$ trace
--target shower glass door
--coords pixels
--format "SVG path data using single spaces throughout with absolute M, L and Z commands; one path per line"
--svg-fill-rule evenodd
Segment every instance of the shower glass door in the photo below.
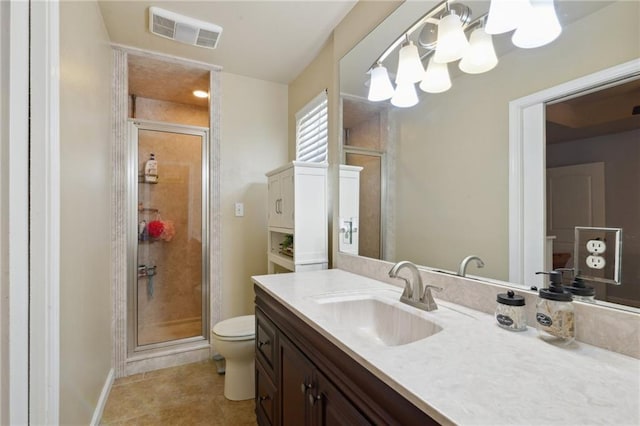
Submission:
M 207 339 L 207 315 L 208 275 L 206 266 L 208 233 L 207 188 L 208 177 L 207 158 L 208 146 L 206 129 L 136 120 L 132 122 L 132 151 L 130 166 L 135 183 L 131 195 L 132 225 L 131 264 L 129 292 L 130 352 Z M 153 157 L 156 162 L 156 170 L 145 170 L 146 163 Z

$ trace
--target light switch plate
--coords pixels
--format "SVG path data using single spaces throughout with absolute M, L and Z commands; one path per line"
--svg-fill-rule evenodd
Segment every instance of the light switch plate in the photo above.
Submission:
M 236 202 L 235 205 L 235 216 L 238 217 L 243 217 L 244 215 L 244 204 L 240 202 Z

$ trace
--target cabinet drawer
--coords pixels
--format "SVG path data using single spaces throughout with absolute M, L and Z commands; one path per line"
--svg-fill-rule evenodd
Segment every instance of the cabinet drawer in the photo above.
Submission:
M 276 335 L 274 326 L 259 309 L 256 309 L 256 355 L 258 359 L 262 361 L 267 373 L 273 378 L 274 373 L 273 368 L 276 355 Z
M 278 405 L 277 402 L 277 392 L 276 387 L 262 365 L 262 364 L 259 360 L 256 364 L 256 415 L 259 425 L 272 425 L 277 424 L 276 410 Z

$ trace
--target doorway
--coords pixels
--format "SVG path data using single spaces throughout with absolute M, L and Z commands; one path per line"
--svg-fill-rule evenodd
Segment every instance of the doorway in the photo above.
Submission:
M 163 55 L 114 46 L 113 94 L 114 98 L 113 149 L 114 186 L 112 212 L 113 246 L 114 364 L 116 378 L 205 359 L 212 355 L 209 334 L 212 325 L 220 320 L 222 303 L 220 233 L 220 68 Z M 144 167 L 152 152 L 157 155 L 158 184 L 138 182 L 138 174 L 144 181 Z M 185 239 L 184 249 L 190 254 L 184 257 L 177 244 L 181 238 Z M 192 161 L 187 158 L 186 151 L 200 152 L 198 158 Z M 176 196 L 162 193 L 179 187 L 183 187 Z M 193 91 L 203 91 L 207 97 L 197 98 Z M 175 231 L 171 238 L 164 230 Z
M 132 227 L 130 235 L 132 247 L 129 272 L 129 354 L 182 343 L 208 340 L 208 269 L 207 265 L 208 234 L 206 225 L 208 221 L 208 129 L 136 120 L 131 121 L 131 170 L 129 174 L 135 181 L 130 183 L 132 202 L 131 216 Z M 154 162 L 153 176 L 144 168 Z
M 510 282 L 520 282 L 537 283 L 540 277 L 535 275 L 536 271 L 543 270 L 545 263 L 546 208 L 545 179 L 546 168 L 545 127 L 545 108 L 548 103 L 612 86 L 638 78 L 640 74 L 640 60 L 634 60 L 551 88 L 511 102 L 509 107 L 510 111 L 509 210 Z

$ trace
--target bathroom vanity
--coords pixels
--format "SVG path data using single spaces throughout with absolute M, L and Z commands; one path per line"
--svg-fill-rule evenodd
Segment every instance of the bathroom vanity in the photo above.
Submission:
M 290 311 L 279 301 L 257 286 L 256 291 L 256 410 L 258 423 L 262 425 L 285 424 L 405 424 L 428 425 L 437 423 L 357 362 Z
M 566 347 L 555 346 L 539 340 L 532 326 L 523 332 L 511 332 L 498 327 L 493 316 L 437 299 L 439 308 L 432 312 L 425 312 L 399 302 L 401 288 L 341 270 L 319 271 L 254 277 L 256 296 L 256 411 L 259 424 L 594 424 L 640 424 L 640 360 L 581 343 Z

